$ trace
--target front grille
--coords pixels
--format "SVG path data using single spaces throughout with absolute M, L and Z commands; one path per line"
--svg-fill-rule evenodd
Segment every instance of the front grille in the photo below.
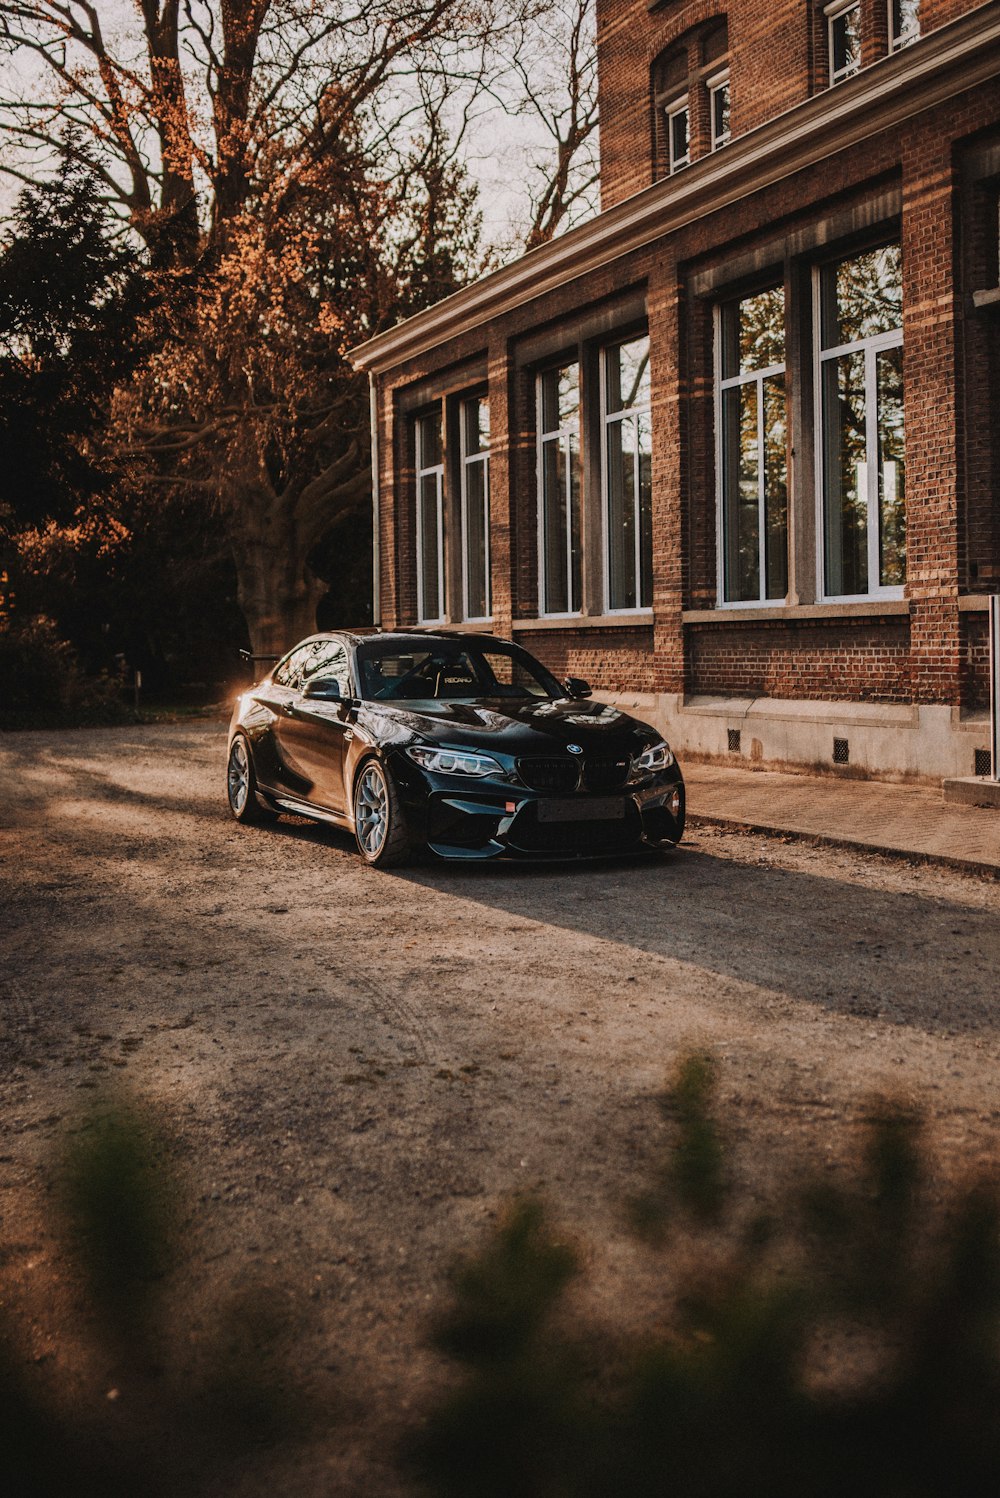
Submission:
M 571 791 L 578 788 L 580 769 L 578 761 L 567 757 L 538 758 L 520 758 L 517 762 L 518 774 L 523 783 L 530 788 L 541 791 Z
M 596 855 L 631 851 L 641 845 L 642 819 L 634 804 L 629 804 L 624 818 L 611 820 L 594 820 L 540 823 L 533 806 L 526 806 L 516 819 L 509 835 L 510 847 L 528 853 Z
M 583 782 L 587 790 L 598 792 L 621 788 L 627 780 L 630 768 L 630 761 L 627 755 L 616 759 L 605 757 L 588 757 L 584 763 Z

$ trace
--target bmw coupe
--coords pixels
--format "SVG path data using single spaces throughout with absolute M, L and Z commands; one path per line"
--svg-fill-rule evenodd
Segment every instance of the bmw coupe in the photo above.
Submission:
M 323 633 L 299 643 L 237 701 L 230 727 L 226 783 L 230 810 L 238 822 L 261 822 L 286 811 L 349 829 L 368 863 L 384 867 L 403 863 L 421 851 L 452 860 L 580 858 L 666 849 L 680 841 L 684 826 L 684 785 L 673 753 L 656 729 L 590 697 L 590 687 L 575 677 L 562 682 L 515 643 L 483 635 L 421 632 Z

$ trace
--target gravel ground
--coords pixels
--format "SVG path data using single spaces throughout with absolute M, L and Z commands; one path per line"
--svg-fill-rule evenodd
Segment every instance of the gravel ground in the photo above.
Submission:
M 391 1463 L 391 1440 L 445 1375 L 425 1338 L 455 1253 L 475 1246 L 511 1192 L 538 1188 L 583 1249 L 595 1306 L 628 1317 L 644 1301 L 635 1249 L 623 1227 L 623 1202 L 645 1182 L 663 1136 L 657 1098 L 681 1051 L 706 1047 L 719 1059 L 720 1103 L 746 1193 L 756 1197 L 789 1162 L 849 1156 L 872 1094 L 890 1094 L 925 1110 L 942 1181 L 998 1159 L 1000 899 L 995 881 L 837 849 L 698 828 L 678 852 L 657 862 L 546 868 L 425 866 L 395 874 L 368 870 L 345 836 L 291 818 L 264 829 L 240 829 L 228 818 L 223 795 L 224 725 L 214 723 L 12 736 L 0 740 L 6 799 L 0 818 L 3 942 L 0 951 L 0 1275 L 25 1336 L 24 1355 L 75 1380 L 82 1400 L 104 1400 L 112 1371 L 80 1353 L 73 1292 L 45 1206 L 53 1148 L 88 1098 L 113 1081 L 156 1103 L 173 1136 L 186 1181 L 185 1251 L 191 1340 L 222 1293 L 270 1285 L 296 1326 L 296 1358 L 310 1391 L 331 1413 L 330 1432 L 294 1458 L 294 1471 L 257 1458 L 233 1476 L 226 1492 L 361 1495 L 402 1493 Z

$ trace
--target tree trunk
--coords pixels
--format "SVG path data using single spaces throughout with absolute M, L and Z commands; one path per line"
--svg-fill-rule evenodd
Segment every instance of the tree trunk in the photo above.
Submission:
M 247 624 L 253 653 L 260 655 L 281 655 L 298 641 L 316 630 L 316 612 L 319 601 L 327 590 L 326 584 L 313 574 L 290 536 L 286 546 L 275 545 L 264 539 L 241 535 L 234 541 L 233 550 L 237 576 L 238 601 Z

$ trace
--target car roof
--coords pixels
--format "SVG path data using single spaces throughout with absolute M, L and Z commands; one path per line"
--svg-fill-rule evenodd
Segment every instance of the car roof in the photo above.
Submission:
M 505 644 L 515 643 L 503 637 L 474 631 L 428 630 L 414 627 L 407 629 L 389 631 L 375 630 L 334 630 L 317 632 L 298 643 L 304 644 L 314 640 L 340 639 L 355 647 L 377 640 L 388 643 L 405 642 L 410 645 L 417 641 L 452 643 L 458 642 L 481 643 L 498 641 Z

